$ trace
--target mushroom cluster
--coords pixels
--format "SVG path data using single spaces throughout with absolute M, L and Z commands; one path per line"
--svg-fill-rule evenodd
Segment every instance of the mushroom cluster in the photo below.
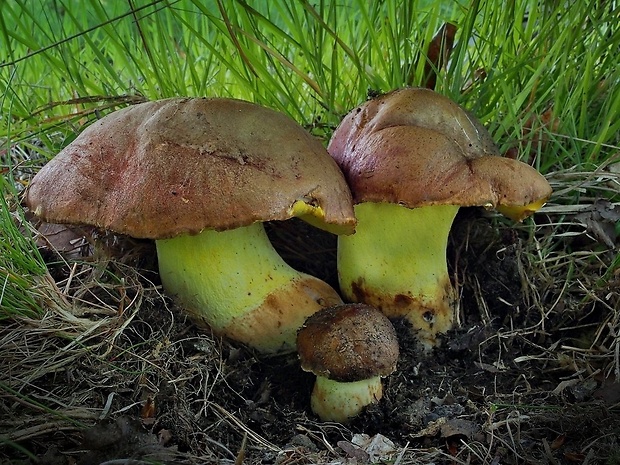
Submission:
M 519 222 L 541 207 L 552 193 L 545 178 L 527 164 L 501 156 L 483 124 L 449 99 L 427 89 L 405 88 L 376 97 L 350 112 L 336 129 L 327 149 L 292 119 L 276 111 L 241 100 L 218 98 L 173 98 L 149 102 L 116 111 L 93 124 L 38 172 L 26 191 L 25 204 L 45 222 L 89 225 L 129 236 L 155 240 L 162 285 L 197 325 L 266 353 L 298 350 L 301 367 L 317 375 L 311 402 L 312 410 L 323 420 L 347 422 L 384 395 L 381 379 L 394 371 L 398 357 L 398 340 L 389 318 L 407 317 L 425 348 L 433 347 L 453 324 L 456 296 L 447 271 L 446 248 L 451 224 L 460 206 L 482 206 L 495 209 Z M 277 253 L 266 235 L 262 222 L 286 220 L 295 216 L 338 236 L 338 273 L 342 296 L 353 304 L 344 304 L 340 294 L 322 280 L 291 268 Z
M 542 206 L 551 194 L 550 186 L 544 177 L 532 167 L 519 161 L 501 157 L 490 135 L 478 120 L 451 100 L 428 89 L 405 87 L 372 99 L 349 112 L 334 133 L 327 149 L 343 171 L 352 191 L 358 223 L 355 235 L 338 238 L 338 269 L 341 292 L 348 301 L 368 303 L 380 309 L 391 318 L 404 317 L 410 321 L 421 343 L 427 348 L 437 346 L 440 336 L 453 326 L 456 296 L 448 274 L 446 252 L 449 230 L 460 206 L 481 206 L 495 209 L 514 220 L 521 221 Z
M 339 168 L 320 142 L 289 117 L 273 110 L 244 101 L 221 98 L 174 98 L 144 103 L 113 112 L 90 126 L 40 170 L 30 183 L 24 202 L 39 218 L 52 223 L 86 224 L 138 238 L 155 239 L 160 273 L 164 289 L 178 300 L 197 325 L 208 326 L 216 333 L 247 344 L 263 352 L 294 351 L 297 330 L 307 317 L 323 307 L 343 303 L 338 293 L 318 278 L 296 271 L 283 261 L 266 236 L 262 222 L 299 217 L 316 226 L 337 234 L 354 232 L 355 222 L 350 191 Z

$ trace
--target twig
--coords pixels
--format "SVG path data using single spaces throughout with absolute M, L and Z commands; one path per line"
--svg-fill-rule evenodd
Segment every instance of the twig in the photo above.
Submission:
M 58 422 L 47 422 L 47 423 L 35 425 L 31 427 L 26 428 L 9 433 L 7 437 L 9 440 L 18 442 L 34 438 L 49 433 L 61 431 L 80 431 L 82 428 L 75 426 L 67 426 L 66 423 Z M 4 443 L 1 437 L 0 438 L 0 443 Z
M 223 416 L 223 418 L 242 430 L 249 437 L 259 444 L 275 452 L 279 452 L 281 449 L 265 439 L 247 427 L 244 423 L 218 404 L 210 403 L 211 407 L 218 413 Z

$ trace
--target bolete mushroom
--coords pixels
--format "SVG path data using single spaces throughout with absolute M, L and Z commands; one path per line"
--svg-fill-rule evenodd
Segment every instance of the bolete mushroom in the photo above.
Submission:
M 550 186 L 544 177 L 532 167 L 520 161 L 501 157 L 490 135 L 478 120 L 451 100 L 428 89 L 403 88 L 370 100 L 347 114 L 330 139 L 328 150 L 344 172 L 353 195 L 358 226 L 354 235 L 338 238 L 338 269 L 341 291 L 346 300 L 364 302 L 377 307 L 391 318 L 406 317 L 417 332 L 419 340 L 428 349 L 439 344 L 439 336 L 453 326 L 456 296 L 447 271 L 446 252 L 449 230 L 460 206 L 482 206 L 495 209 L 519 222 L 539 209 L 551 194 Z
M 321 143 L 285 114 L 245 101 L 221 98 L 172 98 L 135 105 L 112 113 L 93 124 L 38 172 L 28 187 L 24 201 L 34 213 L 48 222 L 86 224 L 138 238 L 155 239 L 162 283 L 165 290 L 176 297 L 197 325 L 208 326 L 216 333 L 247 344 L 265 353 L 295 349 L 296 332 L 307 317 L 322 307 L 343 302 L 337 292 L 323 281 L 293 269 L 282 260 L 266 236 L 262 222 L 298 217 L 334 233 L 353 233 L 355 223 L 350 192 L 342 174 Z
M 354 303 L 338 305 L 323 309 L 310 316 L 297 334 L 297 347 L 302 369 L 315 374 L 316 379 L 311 396 L 311 409 L 324 421 L 348 422 L 360 413 L 365 407 L 380 400 L 383 395 L 382 377 L 386 377 L 395 370 L 399 353 L 398 342 L 394 328 L 388 318 L 377 309 L 365 304 Z

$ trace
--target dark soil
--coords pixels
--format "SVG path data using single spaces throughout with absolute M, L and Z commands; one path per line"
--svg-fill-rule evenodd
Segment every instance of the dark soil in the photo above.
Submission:
M 588 305 L 567 315 L 549 314 L 544 321 L 524 282 L 523 233 L 519 228 L 493 226 L 495 221 L 476 210 L 462 210 L 453 229 L 448 259 L 454 280 L 461 293 L 460 324 L 438 348 L 426 354 L 417 348 L 414 335 L 403 321 L 394 321 L 402 352 L 397 371 L 384 380 L 385 397 L 347 425 L 319 422 L 310 410 L 309 399 L 315 377 L 301 370 L 295 355 L 265 357 L 199 331 L 183 318 L 170 300 L 151 290 L 145 291 L 140 310 L 107 351 L 85 352 L 68 370 L 36 380 L 41 389 L 67 396 L 66 404 L 101 411 L 114 393 L 105 419 L 86 421 L 87 429 L 58 429 L 18 443 L 38 458 L 28 460 L 24 454 L 7 445 L 0 452 L 3 463 L 76 464 L 147 463 L 146 458 L 164 463 L 300 464 L 305 463 L 367 463 L 620 464 L 620 385 L 603 363 L 560 348 L 568 346 L 584 347 L 584 325 L 603 320 L 601 306 Z M 329 235 L 290 222 L 269 226 L 269 233 L 283 256 L 293 265 L 318 276 L 335 286 L 335 239 Z M 157 281 L 152 243 L 128 243 L 116 239 L 104 241 L 108 249 L 142 271 L 139 279 L 150 290 Z M 362 433 L 372 437 L 386 437 L 395 447 L 374 455 L 358 443 Z M 554 284 L 542 281 L 536 276 L 525 276 L 538 284 L 537 292 L 549 299 L 547 309 L 554 305 Z M 58 265 L 51 267 L 58 280 L 67 276 L 68 268 Z M 109 268 L 115 276 L 127 270 L 110 262 Z M 5 398 L 5 412 L 19 404 Z M 130 287 L 124 297 L 133 298 Z

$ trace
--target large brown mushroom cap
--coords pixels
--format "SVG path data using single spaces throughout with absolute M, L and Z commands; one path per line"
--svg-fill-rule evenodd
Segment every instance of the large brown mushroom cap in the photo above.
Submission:
M 309 317 L 303 327 L 298 331 L 297 346 L 302 368 L 317 375 L 341 382 L 350 382 L 359 381 L 379 376 L 384 377 L 390 374 L 395 370 L 399 352 L 398 341 L 394 328 L 388 318 L 374 307 L 363 304 L 344 304 L 323 309 Z
M 111 113 L 92 125 L 44 167 L 33 179 L 24 200 L 31 210 L 48 222 L 87 224 L 136 237 L 158 239 L 167 238 L 186 233 L 193 234 L 205 229 L 225 230 L 269 220 L 284 220 L 297 215 L 296 202 L 319 208 L 324 216 L 323 226 L 348 233 L 353 232 L 355 222 L 349 189 L 339 169 L 319 141 L 286 115 L 245 101 L 220 98 L 174 98 L 144 103 Z
M 497 148 L 485 128 L 467 112 L 449 99 L 428 89 L 408 88 L 397 90 L 368 101 L 350 112 L 335 131 L 327 149 L 343 170 L 353 193 L 354 202 L 382 202 L 397 203 L 410 208 L 441 204 L 494 207 L 509 206 L 526 206 L 535 202 L 542 202 L 550 196 L 551 188 L 543 176 L 528 164 L 498 156 Z

